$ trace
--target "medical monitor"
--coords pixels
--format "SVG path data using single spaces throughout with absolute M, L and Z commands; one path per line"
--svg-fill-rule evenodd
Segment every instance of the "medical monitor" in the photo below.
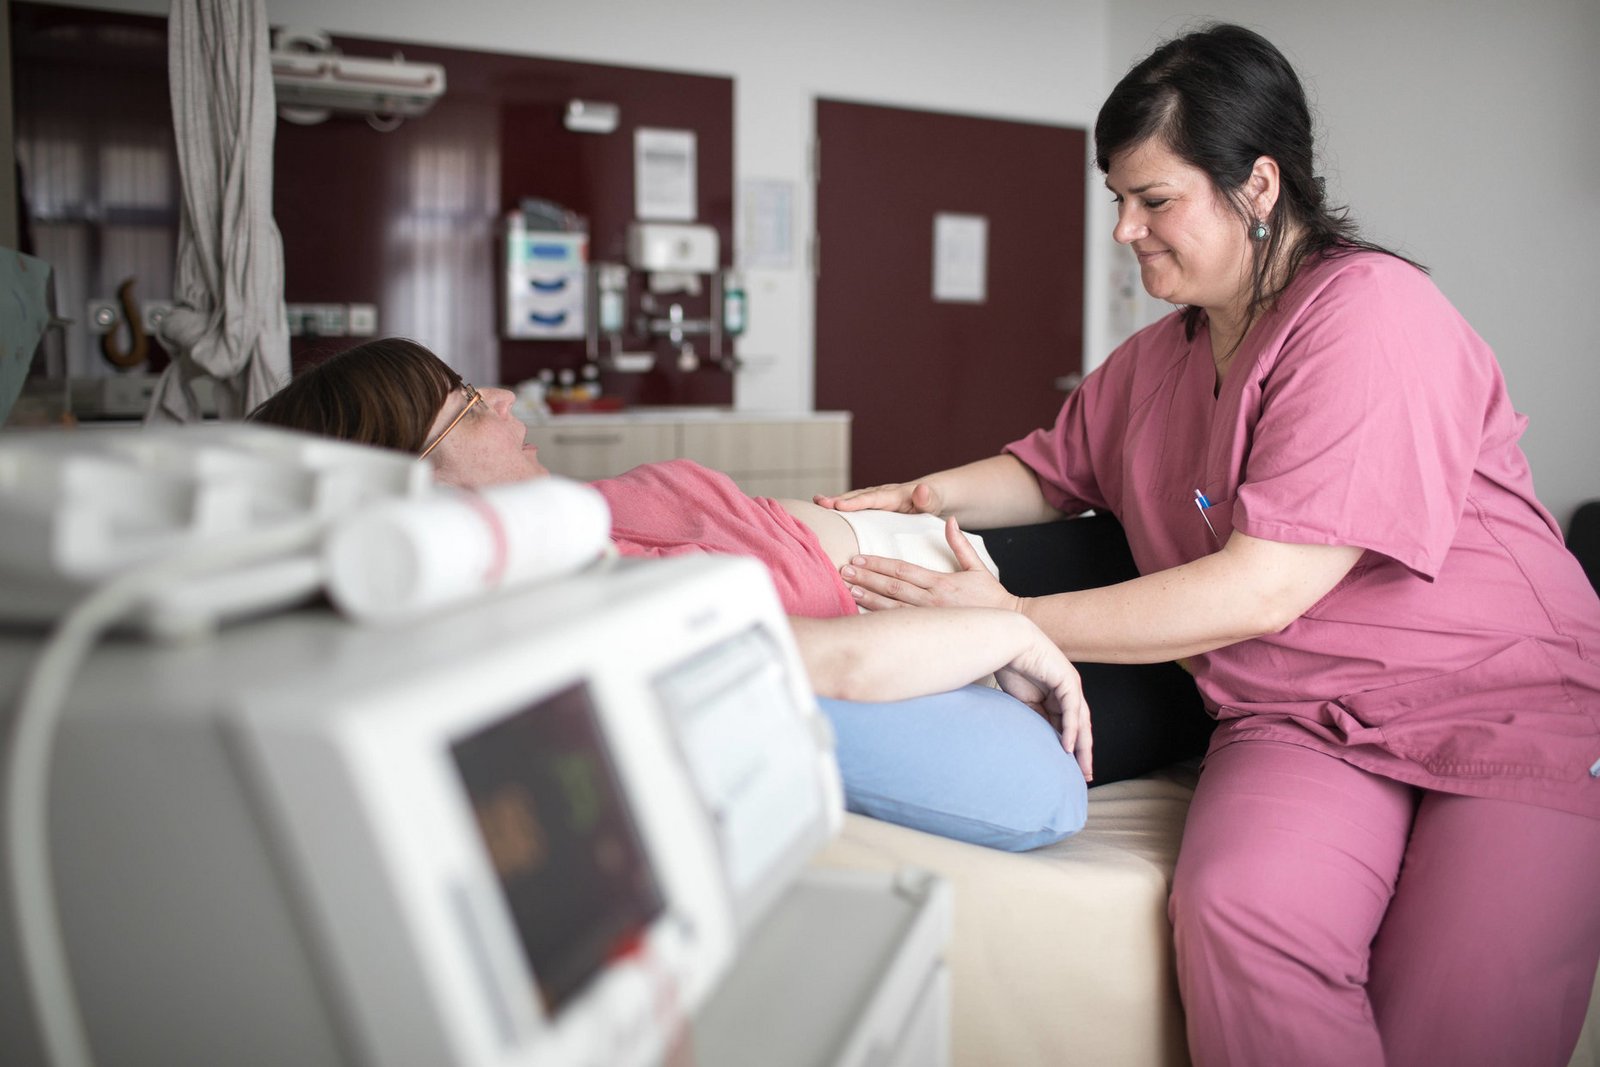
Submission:
M 601 728 L 588 683 L 578 682 L 452 744 L 452 757 L 466 789 L 477 826 L 547 1012 L 558 1013 L 609 961 L 625 954 L 663 914 L 666 902 Z
M 730 966 L 741 942 L 843 818 L 836 763 L 771 581 L 754 561 L 703 557 L 610 563 L 601 571 L 487 598 L 398 626 L 363 627 L 317 607 L 228 628 L 209 641 L 166 647 L 119 639 L 101 646 L 79 672 L 60 730 L 52 788 L 52 843 L 64 933 L 92 1045 L 122 1063 L 236 1062 L 242 1048 L 271 1063 L 322 1064 L 627 1065 L 657 1063 Z M 19 676 L 29 644 L 0 635 L 0 676 Z M 0 1045 L 15 1045 L 15 1009 L 0 1010 Z

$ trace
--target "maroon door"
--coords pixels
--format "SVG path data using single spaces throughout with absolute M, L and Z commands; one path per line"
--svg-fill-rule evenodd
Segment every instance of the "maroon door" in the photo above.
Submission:
M 1077 129 L 821 100 L 817 101 L 819 262 L 816 321 L 816 404 L 819 409 L 853 411 L 852 480 L 855 487 L 906 479 L 994 454 L 1007 442 L 1052 421 L 1063 399 L 1059 381 L 1082 371 L 1086 134 Z M 935 300 L 935 219 L 942 214 L 982 219 L 987 235 L 983 302 Z

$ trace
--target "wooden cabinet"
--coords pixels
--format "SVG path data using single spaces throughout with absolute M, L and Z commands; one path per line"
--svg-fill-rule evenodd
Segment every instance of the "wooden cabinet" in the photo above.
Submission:
M 745 492 L 758 496 L 807 498 L 816 493 L 837 493 L 849 488 L 849 421 L 840 419 L 746 421 L 734 418 L 726 421 L 683 423 L 680 428 L 679 455 L 730 474 Z
M 758 414 L 675 415 L 641 412 L 616 415 L 579 415 L 559 416 L 528 424 L 526 440 L 539 446 L 541 461 L 555 473 L 586 480 L 613 476 L 642 463 L 684 457 L 727 474 L 746 492 L 756 496 L 807 498 L 817 493 L 836 493 L 848 489 L 850 420 L 848 413 L 831 412 L 785 416 Z
M 529 426 L 525 441 L 538 445 L 540 461 L 553 472 L 581 480 L 591 480 L 612 476 L 640 464 L 676 455 L 677 446 L 675 428 L 667 424 L 626 423 L 619 420 L 602 423 L 584 424 L 574 420 Z

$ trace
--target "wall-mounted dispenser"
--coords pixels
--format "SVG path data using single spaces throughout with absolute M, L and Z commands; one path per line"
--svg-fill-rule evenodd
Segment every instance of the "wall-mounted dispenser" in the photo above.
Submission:
M 588 332 L 586 315 L 588 280 L 587 263 L 588 233 L 579 231 L 564 232 L 530 229 L 524 211 L 511 212 L 506 219 L 504 273 L 504 337 L 522 339 L 583 339 Z
M 588 366 L 626 373 L 644 373 L 654 368 L 655 358 L 652 352 L 622 352 L 623 338 L 628 332 L 627 308 L 630 272 L 626 265 L 615 263 L 597 263 L 590 266 L 591 292 L 591 308 L 587 346 Z
M 636 270 L 677 274 L 711 274 L 719 269 L 719 237 L 715 228 L 703 225 L 635 222 L 629 229 L 629 260 Z
M 629 229 L 629 265 L 647 275 L 636 331 L 652 338 L 665 338 L 675 351 L 674 365 L 682 373 L 694 372 L 707 361 L 728 371 L 737 370 L 737 361 L 724 352 L 725 338 L 744 330 L 744 288 L 736 275 L 725 275 L 721 269 L 719 236 L 715 227 L 691 224 L 636 222 Z M 708 337 L 706 352 L 696 352 L 693 337 Z M 704 315 L 690 314 L 686 303 L 704 303 Z
M 597 335 L 614 340 L 624 331 L 626 324 L 626 308 L 628 281 L 628 269 L 624 265 L 612 263 L 596 263 L 592 268 L 595 292 L 595 322 Z

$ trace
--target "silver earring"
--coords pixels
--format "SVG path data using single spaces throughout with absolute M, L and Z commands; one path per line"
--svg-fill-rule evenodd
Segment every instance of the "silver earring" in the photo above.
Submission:
M 1249 235 L 1251 239 L 1257 242 L 1263 242 L 1269 237 L 1270 233 L 1269 229 L 1264 221 L 1258 219 L 1250 230 Z

